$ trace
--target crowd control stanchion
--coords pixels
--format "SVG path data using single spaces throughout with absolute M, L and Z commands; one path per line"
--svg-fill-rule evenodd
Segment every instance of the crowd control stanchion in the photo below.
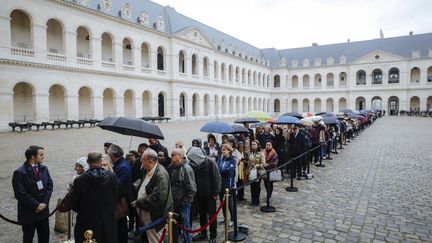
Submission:
M 225 242 L 228 242 L 228 238 L 229 224 L 229 219 L 230 215 L 229 210 L 229 189 L 225 189 L 225 203 L 226 201 L 225 208 Z
M 169 239 L 169 243 L 173 243 L 173 214 L 174 213 L 170 212 L 168 214 L 168 223 Z
M 320 156 L 319 164 L 316 165 L 316 167 L 325 167 L 324 163 L 323 165 L 322 162 L 322 156 Z M 323 143 L 320 143 L 320 146 L 318 147 L 319 151 L 320 149 L 319 154 L 321 154 L 322 148 Z
M 91 230 L 86 230 L 88 231 L 85 231 L 84 236 L 85 240 L 86 238 L 85 243 L 97 243 L 96 240 L 92 239 L 93 237 L 93 231 Z
M 297 192 L 298 190 L 298 188 L 296 187 L 294 187 L 294 183 L 293 180 L 294 182 L 295 172 L 295 163 L 297 163 L 297 159 L 292 161 L 291 160 L 290 167 L 291 167 L 290 172 L 290 186 L 285 188 L 286 191 L 291 192 Z
M 275 212 L 277 208 L 270 206 L 270 192 L 269 194 L 270 188 L 270 172 L 268 169 L 266 173 L 267 174 L 266 187 L 267 187 L 266 206 L 261 207 L 260 210 L 262 212 L 267 212 L 265 213 L 271 212 Z
M 246 235 L 242 233 L 238 232 L 238 228 L 237 213 L 237 201 L 236 196 L 233 196 L 233 215 L 234 231 L 228 233 L 228 238 L 230 241 L 237 242 L 243 241 L 246 239 Z M 236 194 L 234 190 L 234 195 Z

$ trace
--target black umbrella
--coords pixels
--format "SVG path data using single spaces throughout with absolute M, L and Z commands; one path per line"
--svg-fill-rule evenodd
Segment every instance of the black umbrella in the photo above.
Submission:
M 107 117 L 98 124 L 98 126 L 105 130 L 107 130 L 122 134 L 147 138 L 164 139 L 164 137 L 161 131 L 158 126 L 144 121 L 140 119 L 135 118 L 117 117 Z
M 325 117 L 335 117 L 336 115 L 334 113 L 328 112 L 326 112 L 320 116 Z
M 330 125 L 335 125 L 339 123 L 340 123 L 337 118 L 336 116 L 324 116 L 323 119 L 324 123 Z
M 303 117 L 300 113 L 296 112 L 287 112 L 289 113 L 285 113 L 281 116 L 289 116 L 296 117 L 300 119 L 304 118 Z
M 345 108 L 347 109 L 343 109 L 340 111 L 347 114 L 351 113 L 354 113 L 353 110 L 349 109 Z
M 234 124 L 235 125 L 231 125 L 231 126 L 234 131 L 233 132 L 229 132 L 225 134 L 234 134 L 247 133 L 247 135 L 250 131 L 245 127 L 240 125 Z
M 259 121 L 255 118 L 251 117 L 242 117 L 244 118 L 239 118 L 234 121 L 234 123 L 243 123 L 241 124 L 250 123 L 257 123 L 261 121 Z

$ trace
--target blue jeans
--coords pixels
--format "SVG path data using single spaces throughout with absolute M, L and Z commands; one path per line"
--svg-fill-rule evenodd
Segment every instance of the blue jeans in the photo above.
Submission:
M 185 204 L 181 206 L 179 212 L 177 212 L 179 215 L 181 219 L 181 224 L 186 228 L 190 229 L 191 225 L 190 223 L 191 203 L 185 203 Z M 182 232 L 183 235 L 184 243 L 190 243 L 191 241 L 191 234 L 185 231 Z M 175 239 L 177 239 L 179 230 L 177 227 L 174 227 L 176 232 L 175 233 Z

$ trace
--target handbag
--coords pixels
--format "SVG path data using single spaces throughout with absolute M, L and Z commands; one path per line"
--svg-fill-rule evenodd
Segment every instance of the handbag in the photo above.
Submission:
M 249 174 L 249 181 L 255 180 L 257 177 L 257 170 L 256 168 L 252 168 Z
M 281 170 L 277 169 L 278 170 L 274 170 L 269 173 L 269 181 L 274 182 L 284 181 L 283 180 L 283 175 Z
M 71 210 L 69 206 L 70 197 L 72 190 L 70 190 L 65 196 L 63 199 L 58 199 L 57 211 L 63 213 L 67 212 Z
M 55 221 L 54 230 L 57 232 L 62 233 L 66 233 L 68 229 L 68 213 L 65 213 L 68 211 L 61 211 L 59 208 L 64 200 L 60 199 L 58 199 L 57 204 L 57 210 L 55 213 Z
M 125 197 L 121 197 L 117 202 L 116 209 L 116 213 L 117 219 L 123 218 L 129 215 L 129 209 L 127 201 Z

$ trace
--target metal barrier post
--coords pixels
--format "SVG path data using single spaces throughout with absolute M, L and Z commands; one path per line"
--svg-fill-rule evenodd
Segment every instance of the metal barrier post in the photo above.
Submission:
M 226 188 L 225 191 L 225 242 L 228 242 L 228 238 L 229 224 L 229 216 L 230 218 L 229 209 L 229 189 Z
M 170 212 L 168 214 L 168 223 L 169 239 L 169 243 L 173 243 L 173 214 L 174 213 Z
M 238 228 L 237 213 L 237 202 L 236 195 L 233 195 L 233 216 L 234 226 L 234 230 L 233 232 L 229 232 L 228 237 L 229 240 L 234 242 L 238 242 L 243 241 L 246 239 L 246 235 L 242 233 L 238 232 Z
M 260 211 L 265 212 L 275 212 L 277 208 L 270 206 L 270 195 L 269 191 L 270 187 L 270 171 L 267 171 L 266 174 L 267 174 L 266 185 L 267 196 L 266 197 L 266 206 L 261 207 L 260 210 Z
M 290 186 L 285 188 L 286 191 L 291 192 L 297 192 L 298 190 L 298 188 L 296 187 L 294 187 L 294 183 L 293 183 L 295 175 L 295 163 L 297 163 L 298 159 L 291 161 L 290 166 L 291 167 L 290 170 Z
M 84 237 L 86 239 L 85 243 L 97 243 L 96 240 L 92 239 L 93 237 L 93 231 L 91 230 L 87 230 L 86 232 L 85 230 Z

